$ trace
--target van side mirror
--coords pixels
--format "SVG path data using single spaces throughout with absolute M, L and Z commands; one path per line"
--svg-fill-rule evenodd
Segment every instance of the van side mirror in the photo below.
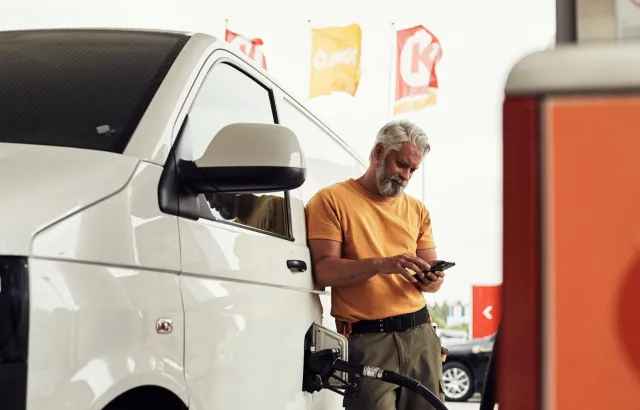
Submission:
M 202 157 L 194 161 L 181 161 L 178 166 L 181 179 L 190 189 L 200 194 L 205 193 L 259 193 L 292 190 L 301 186 L 306 178 L 306 168 L 305 159 L 298 140 L 294 132 L 285 126 L 271 124 L 235 123 L 226 126 L 220 130 L 210 143 Z

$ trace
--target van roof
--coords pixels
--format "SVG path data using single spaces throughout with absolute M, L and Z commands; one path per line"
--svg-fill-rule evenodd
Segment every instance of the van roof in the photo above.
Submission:
M 138 33 L 143 34 L 150 34 L 167 35 L 191 37 L 196 33 L 194 32 L 180 31 L 160 29 L 144 28 L 129 28 L 107 27 L 86 27 L 64 28 L 58 28 L 54 27 L 48 28 L 43 28 L 9 29 L 0 30 L 0 38 L 4 39 L 9 37 L 13 34 L 38 33 L 57 33 L 62 32 L 84 34 L 97 34 L 107 32 L 116 32 L 134 34 Z M 198 33 L 199 34 L 211 37 L 212 41 L 216 40 L 216 36 Z

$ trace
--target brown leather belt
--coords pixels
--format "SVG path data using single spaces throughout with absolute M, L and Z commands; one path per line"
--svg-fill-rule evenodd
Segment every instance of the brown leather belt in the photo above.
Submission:
M 375 320 L 364 320 L 356 322 L 351 325 L 351 333 L 355 334 L 374 333 L 380 333 L 403 332 L 407 330 L 423 324 L 430 323 L 430 315 L 426 306 L 416 312 Z

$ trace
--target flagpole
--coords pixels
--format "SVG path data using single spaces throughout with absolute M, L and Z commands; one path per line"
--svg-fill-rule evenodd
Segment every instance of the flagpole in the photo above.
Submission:
M 423 204 L 426 204 L 426 167 L 423 160 L 422 169 L 422 191 L 422 200 Z
M 395 54 L 395 47 L 397 40 L 396 35 L 395 24 L 392 20 L 391 25 L 391 34 L 392 32 L 390 49 L 389 72 L 388 101 L 387 102 L 387 115 L 393 118 L 394 116 L 394 98 L 395 80 L 394 76 Z
M 307 44 L 309 48 L 308 56 L 311 56 L 311 58 L 307 58 L 307 79 L 306 96 L 308 102 L 312 99 L 310 97 L 311 93 L 311 77 L 313 54 L 312 56 L 313 51 L 313 28 L 311 19 L 308 19 L 307 22 Z

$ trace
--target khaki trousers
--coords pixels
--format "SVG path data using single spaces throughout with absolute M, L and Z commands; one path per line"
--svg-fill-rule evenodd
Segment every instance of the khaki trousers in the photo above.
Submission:
M 441 345 L 434 329 L 429 323 L 402 332 L 365 334 L 350 334 L 349 339 L 349 361 L 353 363 L 364 364 L 407 375 L 419 381 L 444 402 L 445 400 L 442 370 Z M 410 390 L 378 380 L 362 378 L 359 390 L 355 399 L 345 398 L 344 403 L 346 410 L 410 410 L 425 409 L 432 410 L 433 408 L 425 399 Z

